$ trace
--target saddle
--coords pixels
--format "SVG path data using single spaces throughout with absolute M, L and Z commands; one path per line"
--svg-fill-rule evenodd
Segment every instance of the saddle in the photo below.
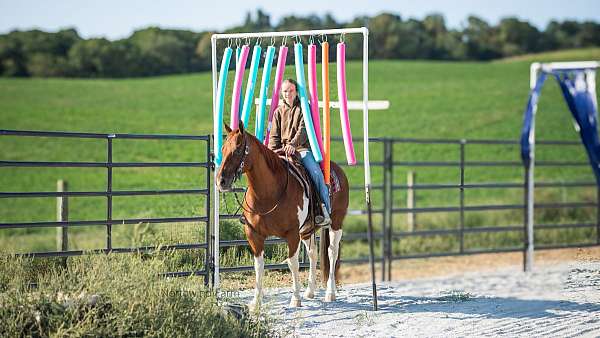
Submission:
M 315 217 L 322 214 L 321 203 L 322 203 L 319 192 L 315 187 L 308 173 L 302 163 L 298 155 L 286 158 L 286 156 L 280 152 L 278 152 L 279 157 L 284 161 L 288 161 L 290 174 L 299 182 L 309 200 L 309 212 L 304 224 L 300 225 L 300 237 L 304 240 L 309 239 L 311 235 L 317 231 L 320 227 L 316 225 Z M 331 179 L 330 196 L 340 191 L 340 183 L 337 175 L 333 169 L 331 172 Z

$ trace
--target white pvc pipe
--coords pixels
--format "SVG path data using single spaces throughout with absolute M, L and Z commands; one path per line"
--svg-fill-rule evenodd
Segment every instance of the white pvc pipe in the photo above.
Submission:
M 528 272 L 532 271 L 534 259 L 534 214 L 535 186 L 534 179 L 535 157 L 535 129 L 536 107 L 533 107 L 533 114 L 531 123 L 530 146 L 530 159 L 528 171 L 527 211 L 527 237 L 528 235 L 527 248 L 525 255 L 524 270 Z M 530 89 L 533 90 L 536 85 L 539 73 L 541 69 L 541 64 L 537 63 L 532 63 L 530 67 Z
M 540 65 L 543 71 L 548 72 L 554 70 L 582 69 L 591 68 L 600 68 L 600 62 L 596 61 L 578 61 L 576 62 L 559 62 L 543 63 L 541 64 L 537 63 L 533 63 Z
M 368 42 L 368 30 L 366 27 L 362 27 L 363 41 L 363 137 L 364 149 L 365 191 L 367 204 L 370 200 L 370 189 L 371 181 L 370 168 L 369 145 L 368 113 Z
M 224 39 L 271 37 L 317 36 L 319 35 L 338 34 L 346 34 L 359 33 L 363 35 L 363 108 L 363 131 L 365 180 L 365 190 L 367 203 L 370 203 L 370 188 L 371 182 L 369 152 L 368 119 L 368 113 L 369 109 L 368 102 L 368 30 L 365 26 L 360 28 L 333 29 L 315 30 L 295 31 L 273 32 L 244 33 L 222 34 L 213 34 L 211 38 L 212 55 L 213 89 L 213 117 L 216 110 L 215 100 L 217 83 L 216 72 L 216 40 Z M 214 260 L 214 281 L 215 289 L 219 288 L 219 194 L 216 185 L 216 173 L 215 171 L 214 218 L 215 223 L 214 230 L 214 251 L 215 255 Z
M 303 36 L 335 34 L 339 34 L 364 33 L 367 28 L 363 27 L 361 28 L 335 29 L 314 30 L 294 31 L 272 32 L 241 33 L 223 34 L 216 34 L 212 35 L 217 39 L 222 39 L 249 38 L 268 37 Z
M 214 188 L 214 200 L 213 205 L 214 214 L 213 219 L 214 223 L 213 234 L 215 239 L 213 248 L 214 250 L 214 289 L 218 290 L 220 282 L 219 269 L 220 266 L 219 261 L 220 256 L 219 253 L 219 226 L 220 222 L 219 218 L 220 212 L 219 203 L 220 201 L 219 192 L 216 186 L 217 172 L 216 167 L 215 167 L 213 187 L 207 187 L 207 189 Z M 217 79 L 217 72 L 216 45 L 217 39 L 213 36 L 211 37 L 212 59 L 212 71 L 213 93 L 213 119 L 217 109 L 216 103 Z M 222 135 L 213 135 L 213 143 L 217 137 L 222 137 Z M 211 226 L 207 223 L 207 232 Z M 210 244 L 211 243 L 207 243 L 207 251 Z
M 372 100 L 367 102 L 368 107 L 369 111 L 374 110 L 387 110 L 390 106 L 390 102 L 387 100 Z M 359 100 L 353 101 L 348 100 L 348 110 L 363 110 L 363 100 L 357 101 Z M 329 107 L 335 109 L 339 109 L 340 106 L 339 101 L 329 101 Z M 320 108 L 324 107 L 324 101 L 318 101 L 318 105 Z M 267 99 L 265 104 L 269 106 L 271 105 L 271 99 Z M 261 103 L 259 99 L 255 99 L 255 105 L 259 105 Z

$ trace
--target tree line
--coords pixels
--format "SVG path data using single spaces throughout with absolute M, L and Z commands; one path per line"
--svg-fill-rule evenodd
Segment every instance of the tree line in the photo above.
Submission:
M 541 31 L 530 23 L 514 17 L 504 18 L 496 25 L 491 25 L 484 20 L 475 16 L 469 16 L 461 29 L 449 29 L 442 14 L 431 14 L 420 20 L 411 18 L 407 19 L 392 13 L 384 13 L 371 17 L 358 17 L 349 22 L 338 22 L 331 15 L 285 16 L 276 24 L 272 24 L 270 16 L 262 10 L 257 10 L 254 14 L 248 13 L 242 25 L 232 27 L 224 32 L 276 31 L 368 26 L 370 33 L 370 59 L 487 60 L 552 50 L 600 46 L 600 24 L 594 22 L 552 21 Z M 211 66 L 211 36 L 214 32 L 197 32 L 150 27 L 136 31 L 127 38 L 113 41 L 103 38 L 82 39 L 75 29 L 66 29 L 55 32 L 46 32 L 38 30 L 14 31 L 0 36 L 0 74 L 5 77 L 116 77 L 135 77 L 196 72 L 209 70 Z M 362 59 L 362 37 L 346 37 L 348 59 Z M 271 42 L 263 39 L 263 46 Z M 290 37 L 288 44 L 293 43 L 294 39 Z

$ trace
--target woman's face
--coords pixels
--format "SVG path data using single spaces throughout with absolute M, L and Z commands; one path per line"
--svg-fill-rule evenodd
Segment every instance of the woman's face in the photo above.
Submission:
M 282 84 L 282 86 L 281 93 L 284 100 L 288 105 L 292 106 L 297 95 L 296 89 L 294 84 L 290 82 L 286 81 Z

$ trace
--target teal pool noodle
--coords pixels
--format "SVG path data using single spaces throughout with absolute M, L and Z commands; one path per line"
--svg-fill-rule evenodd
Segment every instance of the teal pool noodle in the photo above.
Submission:
M 261 49 L 260 45 L 254 45 L 250 69 L 251 70 L 249 75 L 244 99 L 244 103 L 243 108 L 241 112 L 241 119 L 245 127 L 248 126 L 254 98 L 254 92 L 260 61 L 261 53 Z
M 306 90 L 306 83 L 304 74 L 302 45 L 299 43 L 294 44 L 295 54 L 296 75 L 298 84 L 298 89 L 305 126 L 313 156 L 317 162 L 321 162 L 323 159 L 319 146 L 315 132 Z
M 265 63 L 264 61 L 259 98 L 259 106 L 257 112 L 256 122 L 255 127 L 255 136 L 259 141 L 263 142 L 265 126 L 266 104 L 271 74 L 273 61 L 276 48 L 273 46 L 269 46 L 266 52 Z
M 227 77 L 232 54 L 232 48 L 227 47 L 224 52 L 219 75 L 217 94 L 217 104 L 216 115 L 214 118 L 214 145 L 215 163 L 218 167 L 222 160 L 222 154 L 221 149 L 223 140 L 222 136 L 223 132 L 223 116 L 225 96 L 225 92 L 227 81 Z

